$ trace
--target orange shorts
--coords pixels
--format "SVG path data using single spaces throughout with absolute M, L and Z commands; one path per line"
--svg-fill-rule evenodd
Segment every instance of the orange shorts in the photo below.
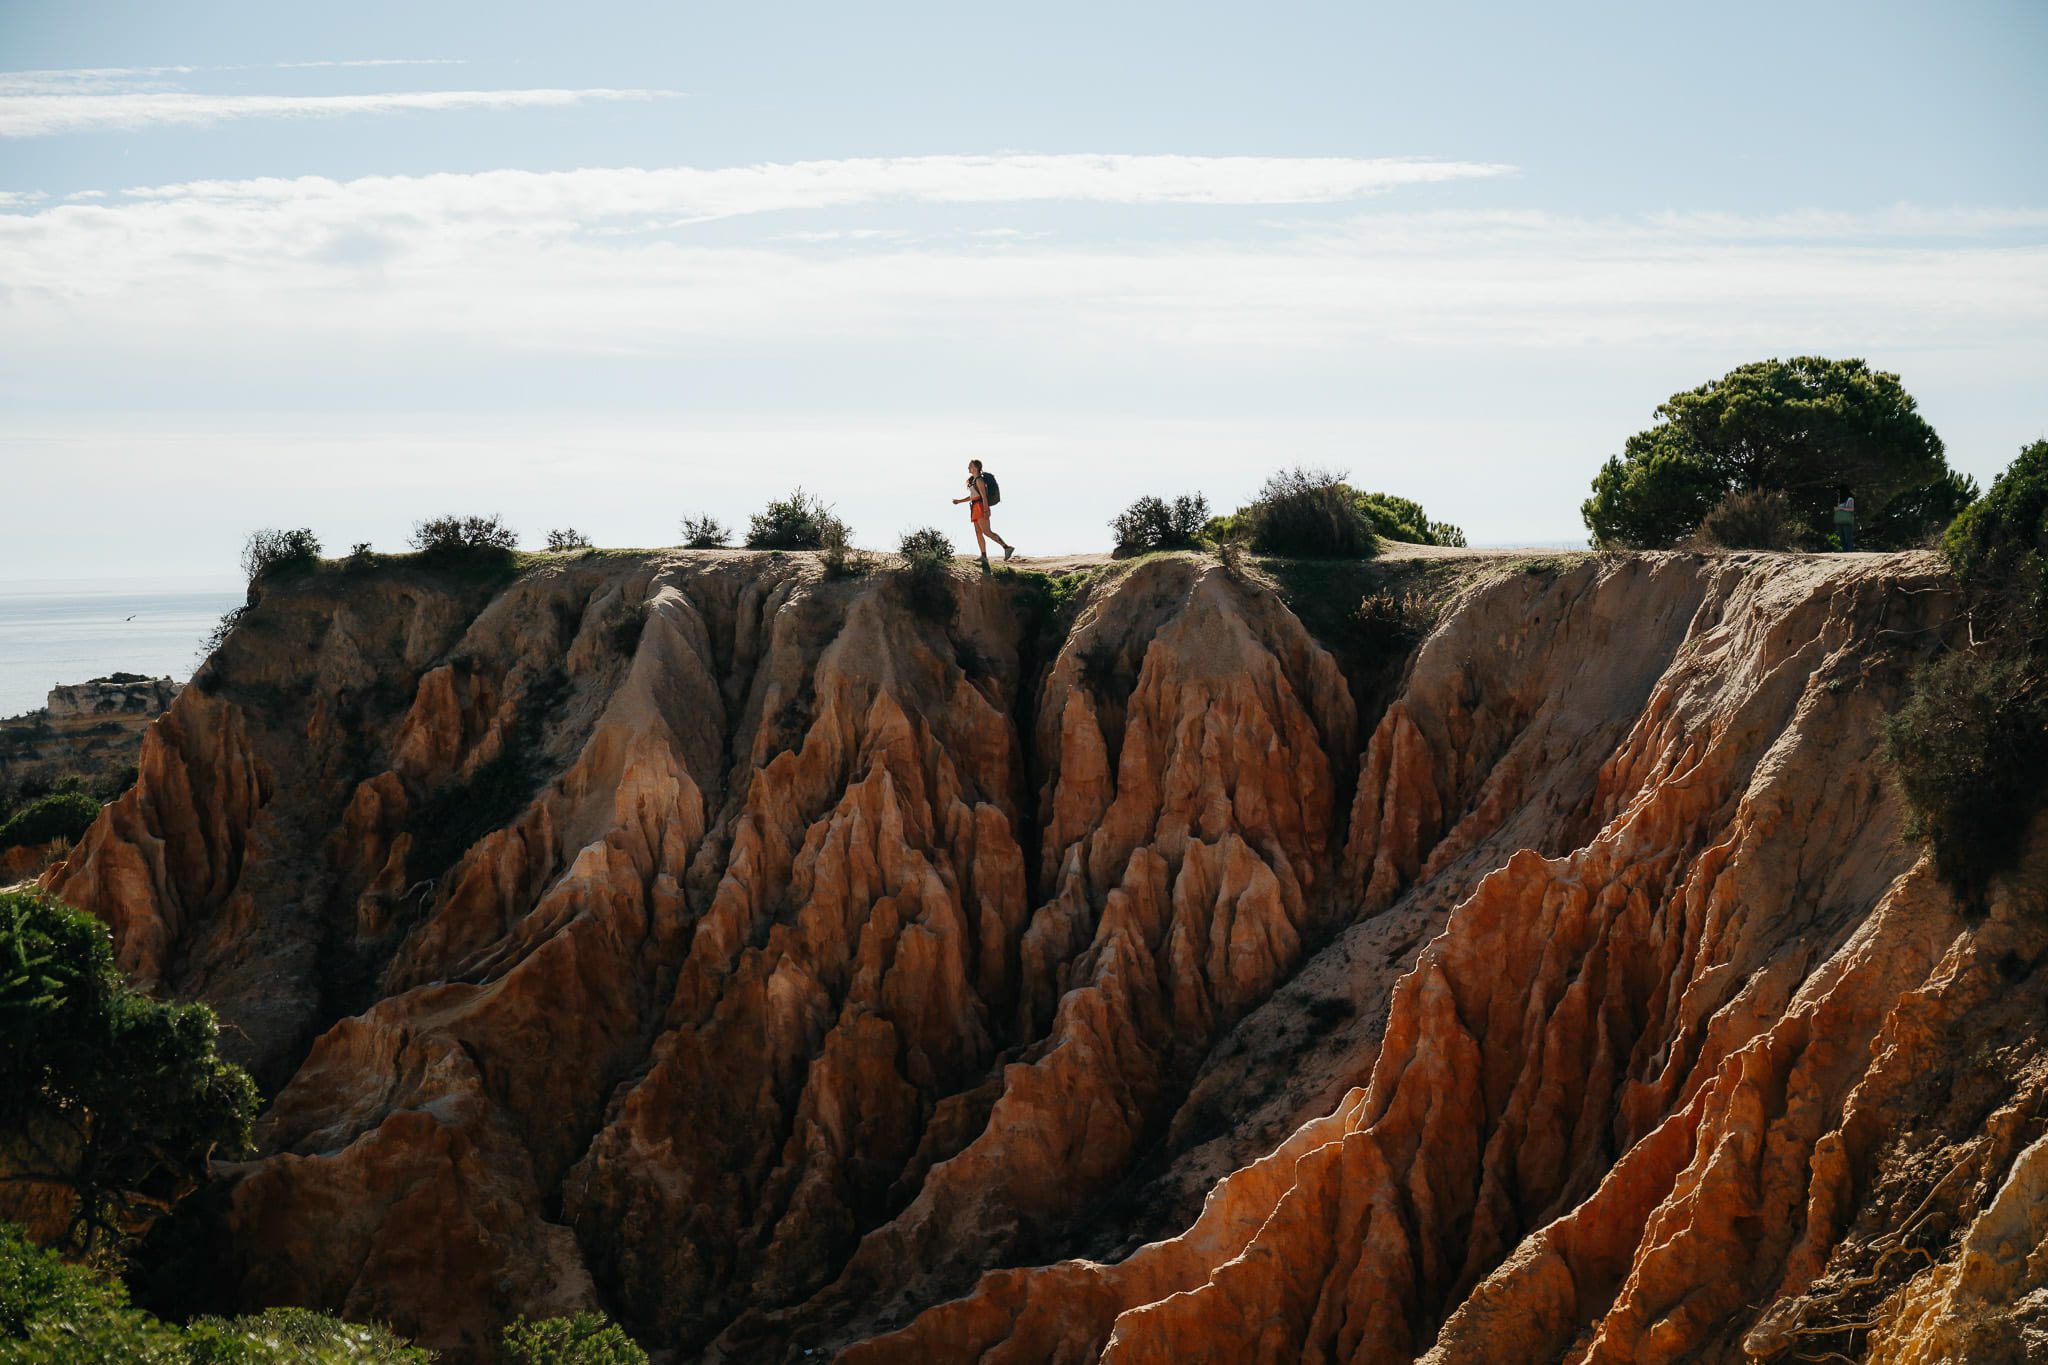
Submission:
M 970 519 L 973 524 L 986 526 L 989 515 L 987 504 L 978 499 L 970 501 Z

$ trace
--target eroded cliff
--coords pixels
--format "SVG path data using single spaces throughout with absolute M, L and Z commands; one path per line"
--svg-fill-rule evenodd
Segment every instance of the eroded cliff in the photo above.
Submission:
M 157 990 L 210 1000 L 269 1094 L 258 1159 L 232 1171 L 209 1255 L 240 1304 L 305 1303 L 379 1320 L 477 1359 L 507 1317 L 597 1304 L 678 1360 L 1408 1360 L 1949 1359 L 1964 1340 L 2022 1354 L 2048 1292 L 2041 1232 L 2043 852 L 1980 906 L 1960 907 L 1917 857 L 1877 758 L 1882 720 L 1953 611 L 1931 560 L 1656 556 L 1446 560 L 1443 611 L 1409 659 L 1332 655 L 1263 577 L 1180 556 L 1105 569 L 1063 610 L 1028 580 L 959 578 L 941 612 L 889 572 L 830 582 L 807 556 L 683 554 L 563 558 L 498 589 L 385 570 L 272 587 L 147 737 L 139 780 L 45 883 L 113 924 L 122 965 Z M 1361 668 L 1401 680 L 1384 712 L 1359 716 Z

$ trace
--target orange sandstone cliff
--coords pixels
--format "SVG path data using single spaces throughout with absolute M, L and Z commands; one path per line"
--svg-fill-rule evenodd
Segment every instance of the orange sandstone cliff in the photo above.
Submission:
M 2028 1360 L 2048 1357 L 2048 830 L 1981 905 L 1959 905 L 1908 840 L 1879 757 L 1882 722 L 1953 611 L 1928 557 L 1649 556 L 1431 560 L 1432 627 L 1318 638 L 1302 622 L 1419 566 L 1396 563 L 1287 589 L 1198 557 L 1165 557 L 1099 570 L 1070 604 L 1025 578 L 958 579 L 949 610 L 890 571 L 831 581 L 809 557 L 721 552 L 557 558 L 505 585 L 334 569 L 269 589 L 146 738 L 139 778 L 44 884 L 112 924 L 122 967 L 154 991 L 208 1000 L 268 1096 L 256 1160 L 225 1170 L 199 1243 L 228 1305 L 305 1304 L 387 1322 L 460 1360 L 486 1360 L 505 1320 L 599 1306 L 672 1361 L 1327 1361 Z

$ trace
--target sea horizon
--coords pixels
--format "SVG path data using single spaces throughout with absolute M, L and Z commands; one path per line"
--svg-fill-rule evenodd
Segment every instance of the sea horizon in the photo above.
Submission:
M 44 707 L 51 688 L 122 672 L 187 681 L 198 664 L 202 643 L 224 613 L 241 603 L 244 593 L 234 580 L 202 577 L 193 582 L 179 579 L 0 579 L 0 718 L 14 718 Z

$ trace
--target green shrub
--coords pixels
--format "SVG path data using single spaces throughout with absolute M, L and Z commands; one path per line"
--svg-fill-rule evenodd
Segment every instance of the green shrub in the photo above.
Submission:
M 228 1319 L 203 1316 L 185 1329 L 185 1358 L 192 1365 L 431 1365 L 436 1353 L 408 1343 L 383 1326 L 350 1322 L 311 1310 L 286 1307 Z
M 251 533 L 245 544 L 241 562 L 246 579 L 252 587 L 261 581 L 283 574 L 307 569 L 318 565 L 322 544 L 310 529 L 300 528 L 293 530 L 262 529 Z
M 1732 549 L 1785 551 L 1797 548 L 1805 532 L 1789 496 L 1781 490 L 1736 490 L 1725 495 L 1705 516 L 1694 537 L 1701 545 Z
M 573 528 L 549 530 L 546 539 L 546 549 L 552 553 L 563 553 L 591 549 L 593 543 L 580 532 Z
M 503 1356 L 508 1365 L 647 1365 L 648 1355 L 619 1327 L 611 1323 L 603 1314 L 585 1311 L 572 1316 L 536 1320 L 522 1318 L 507 1326 L 502 1333 Z
M 81 792 L 70 791 L 45 796 L 26 805 L 0 826 L 0 850 L 29 845 L 38 845 L 61 839 L 68 843 L 76 841 L 96 819 L 101 807 L 97 800 Z
M 1145 496 L 1136 500 L 1110 523 L 1115 536 L 1114 555 L 1119 558 L 1156 551 L 1197 548 L 1201 544 L 1206 524 L 1210 520 L 1206 499 L 1199 494 L 1177 496 L 1171 503 L 1156 496 Z
M 89 1133 L 91 1139 L 61 1142 L 38 1158 L 36 1171 L 76 1196 L 64 1243 L 85 1253 L 122 1240 L 143 1211 L 168 1209 L 205 1179 L 212 1156 L 238 1156 L 247 1150 L 256 1103 L 256 1089 L 247 1074 L 218 1056 L 216 1019 L 204 1005 L 159 1003 L 131 989 L 117 971 L 106 926 L 36 890 L 0 893 L 0 1069 L 0 1092 L 11 1100 L 0 1112 L 0 1152 L 37 1150 L 46 1132 Z
M 950 621 L 958 610 L 952 586 L 951 567 L 955 557 L 955 549 L 949 537 L 936 528 L 926 527 L 905 534 L 899 544 L 899 553 L 904 562 L 903 575 L 910 605 L 916 614 L 928 620 Z
M 2021 658 L 1957 652 L 1941 657 L 1917 670 L 1910 700 L 1887 722 L 1886 752 L 1910 809 L 1909 832 L 1928 841 L 1943 879 L 1971 897 L 1981 894 L 1988 877 L 2009 864 L 2041 798 L 2040 775 L 2048 763 L 2048 689 L 2041 674 Z
M 1430 519 L 1420 504 L 1410 499 L 1379 492 L 1360 492 L 1355 495 L 1377 534 L 1385 538 L 1407 543 L 1464 548 L 1467 539 L 1461 529 L 1449 523 Z
M 2031 443 L 1995 481 L 1990 491 L 1956 518 L 1942 538 L 1942 552 L 1966 594 L 1979 635 L 2000 636 L 2038 648 L 2048 633 L 2048 439 Z
M 681 525 L 685 547 L 695 549 L 721 548 L 727 545 L 732 537 L 732 531 L 712 515 L 697 516 L 684 518 Z
M 1369 517 L 1341 473 L 1297 467 L 1271 475 L 1255 501 L 1236 516 L 1253 548 L 1263 553 L 1295 557 L 1366 558 L 1377 552 L 1377 540 Z
M 745 541 L 748 548 L 778 550 L 822 550 L 835 540 L 843 546 L 851 533 L 846 524 L 832 513 L 831 506 L 797 488 L 789 497 L 773 501 L 761 512 L 753 515 Z
M 413 548 L 429 556 L 455 556 L 493 552 L 510 552 L 517 547 L 517 534 L 497 513 L 487 516 L 466 516 L 446 515 L 427 518 L 415 523 L 409 541 Z
M 308 1310 L 285 1308 L 233 1319 L 201 1318 L 181 1330 L 131 1305 L 121 1281 L 87 1266 L 74 1264 L 30 1241 L 19 1227 L 0 1222 L 0 1361 L 39 1365 L 80 1365 L 84 1362 L 119 1362 L 123 1365 L 431 1365 L 434 1353 L 408 1344 L 382 1327 L 349 1323 Z

